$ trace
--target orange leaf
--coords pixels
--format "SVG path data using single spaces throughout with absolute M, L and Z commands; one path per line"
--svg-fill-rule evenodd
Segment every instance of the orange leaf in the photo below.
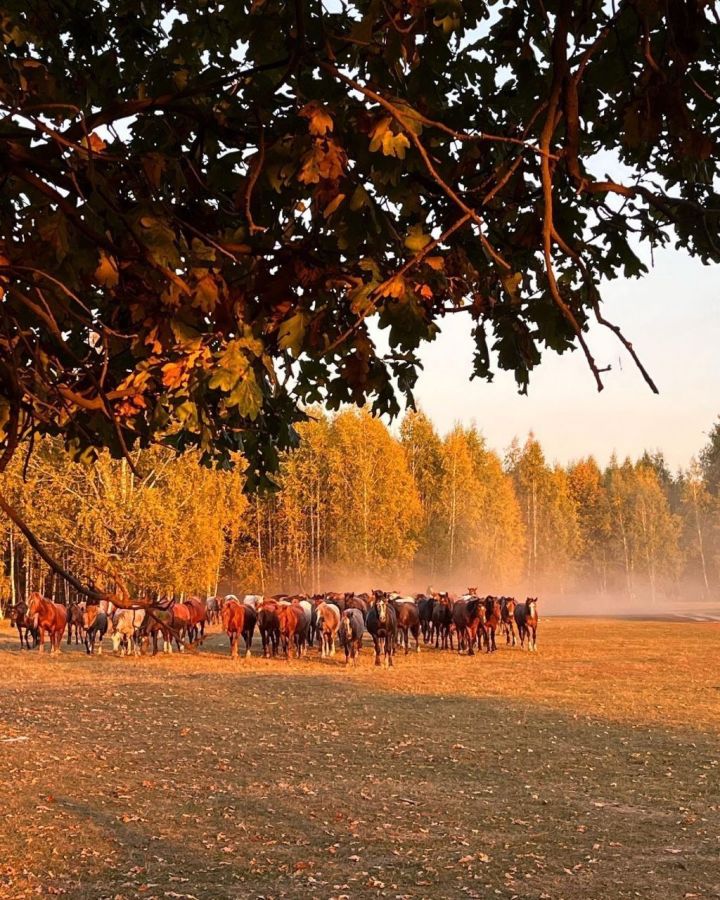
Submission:
M 323 136 L 333 131 L 334 125 L 332 118 L 317 102 L 313 101 L 304 106 L 299 114 L 309 120 L 309 131 L 312 135 Z

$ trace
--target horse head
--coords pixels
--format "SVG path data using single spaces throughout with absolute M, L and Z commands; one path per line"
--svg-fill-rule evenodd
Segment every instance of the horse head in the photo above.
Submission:
M 537 609 L 538 597 L 526 597 L 526 607 L 529 618 L 535 618 L 537 615 Z
M 468 587 L 467 590 L 467 594 L 470 596 L 477 596 L 477 587 Z
M 388 607 L 389 603 L 388 596 L 385 592 L 375 590 L 373 591 L 374 599 L 374 605 L 377 612 L 378 620 L 380 623 L 385 624 L 388 617 Z
M 26 617 L 33 622 L 33 626 L 36 630 L 39 625 L 39 617 L 43 601 L 42 596 L 37 592 L 32 592 L 28 599 Z

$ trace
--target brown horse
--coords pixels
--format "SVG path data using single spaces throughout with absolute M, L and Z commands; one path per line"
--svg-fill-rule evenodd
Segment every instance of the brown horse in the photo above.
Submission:
M 340 623 L 341 613 L 335 603 L 329 602 L 321 602 L 317 607 L 317 629 L 321 647 L 321 657 L 335 656 L 335 639 Z
M 38 636 L 37 629 L 34 628 L 32 620 L 28 616 L 28 606 L 24 601 L 19 601 L 10 609 L 10 622 L 16 626 L 19 634 L 21 649 L 31 649 L 29 639 L 31 635 L 33 639 L 33 647 L 36 647 L 38 643 Z
M 454 624 L 456 628 L 458 643 L 458 654 L 465 648 L 469 656 L 474 655 L 474 645 L 479 633 L 485 633 L 485 606 L 483 601 L 475 595 L 469 594 L 455 602 L 452 613 Z
M 502 625 L 506 638 L 506 644 L 510 644 L 514 647 L 516 645 L 515 616 L 516 600 L 512 597 L 502 597 Z
M 401 598 L 391 602 L 395 610 L 397 618 L 397 630 L 400 646 L 404 647 L 405 655 L 407 655 L 409 650 L 409 635 L 411 633 L 415 641 L 415 652 L 420 652 L 419 642 L 420 628 L 420 620 L 418 608 L 414 600 L 407 600 Z
M 246 605 L 235 599 L 226 599 L 223 605 L 221 616 L 222 627 L 227 634 L 230 641 L 231 653 L 232 658 L 238 658 L 238 645 L 239 637 L 242 636 L 246 649 L 245 656 L 250 657 L 252 640 L 257 619 L 257 615 L 252 607 Z
M 109 618 L 106 612 L 97 604 L 91 604 L 86 606 L 83 616 L 83 625 L 85 636 L 85 640 L 86 652 L 90 655 L 94 655 L 96 639 L 98 642 L 98 655 L 102 653 L 102 641 L 108 629 L 109 623 Z
M 261 637 L 264 657 L 276 656 L 280 640 L 279 618 L 278 613 L 280 606 L 278 602 L 272 599 L 265 599 L 257 607 L 257 622 Z
M 75 644 L 84 643 L 84 622 L 85 602 L 73 602 L 67 609 L 67 644 L 70 645 L 73 631 L 75 635 Z
M 453 644 L 452 633 L 450 627 L 452 623 L 452 610 L 454 603 L 450 596 L 447 592 L 441 592 L 433 595 L 434 602 L 432 612 L 432 626 L 435 638 L 435 645 L 436 649 L 447 649 L 449 643 L 451 651 L 453 648 Z
M 145 618 L 138 632 L 139 644 L 141 653 L 146 653 L 152 639 L 152 655 L 155 656 L 158 651 L 158 636 L 162 637 L 163 641 L 163 652 L 167 653 L 172 651 L 172 636 L 165 623 L 156 618 L 152 614 L 148 614 Z M 168 613 L 162 613 L 161 615 L 166 616 L 169 622 L 170 617 Z
M 538 598 L 527 597 L 526 602 L 518 604 L 515 609 L 515 620 L 517 625 L 521 648 L 524 649 L 524 642 L 526 637 L 528 642 L 528 651 L 535 652 L 538 650 L 536 645 L 538 622 L 538 615 L 537 610 Z
M 488 596 L 485 600 L 485 643 L 487 653 L 497 651 L 496 640 L 496 631 L 500 624 L 502 616 L 502 612 L 500 600 L 496 597 Z
M 184 601 L 182 605 L 188 609 L 189 615 L 189 622 L 187 629 L 188 641 L 191 643 L 202 643 L 205 635 L 205 627 L 207 619 L 207 606 L 205 601 L 197 597 L 191 597 Z
M 157 638 L 159 634 L 163 637 L 164 651 L 172 653 L 172 640 L 175 640 L 178 650 L 182 650 L 191 645 L 184 643 L 190 622 L 190 611 L 185 603 L 163 601 L 163 606 L 151 606 L 146 609 L 147 614 L 138 632 L 138 636 L 141 652 L 146 652 L 151 636 L 153 641 L 153 656 L 157 651 Z
M 27 616 L 33 623 L 33 627 L 37 629 L 39 634 L 39 652 L 44 651 L 45 633 L 49 635 L 51 647 L 51 652 L 60 652 L 60 647 L 67 620 L 67 612 L 63 605 L 49 601 L 36 592 L 32 592 L 29 599 Z
M 298 604 L 280 605 L 278 609 L 278 615 L 281 645 L 286 658 L 290 659 L 291 646 L 295 646 L 297 658 L 299 659 L 306 649 L 308 631 L 310 622 L 309 617 L 303 608 Z

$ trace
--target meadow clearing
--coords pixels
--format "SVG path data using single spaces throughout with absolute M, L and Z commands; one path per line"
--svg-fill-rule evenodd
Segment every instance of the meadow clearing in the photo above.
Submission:
M 471 658 L 424 648 L 420 654 L 398 655 L 394 669 L 375 668 L 366 647 L 355 670 L 312 653 L 304 660 L 229 659 L 226 638 L 215 631 L 198 652 L 125 659 L 108 653 L 91 658 L 75 646 L 55 658 L 21 650 L 6 622 L 0 628 L 0 897 L 13 898 L 60 895 L 80 900 L 136 898 L 395 898 L 668 898 L 720 897 L 720 624 L 548 618 L 541 620 L 537 655 L 506 648 Z

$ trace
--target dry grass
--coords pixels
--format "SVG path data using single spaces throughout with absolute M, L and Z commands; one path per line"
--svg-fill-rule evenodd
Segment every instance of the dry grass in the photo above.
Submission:
M 538 655 L 508 650 L 472 659 L 432 651 L 399 659 L 394 671 L 375 669 L 366 651 L 356 671 L 333 661 L 229 661 L 225 642 L 214 636 L 198 654 L 135 660 L 67 652 L 57 659 L 21 651 L 7 629 L 0 630 L 0 897 L 15 898 L 54 894 L 75 898 L 219 898 L 342 897 L 663 898 L 720 897 L 720 654 L 720 625 L 556 619 L 542 621 Z

